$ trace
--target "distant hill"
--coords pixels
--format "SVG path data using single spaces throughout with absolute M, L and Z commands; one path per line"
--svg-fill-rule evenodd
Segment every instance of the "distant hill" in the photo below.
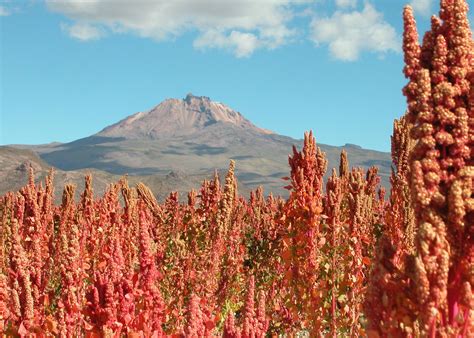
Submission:
M 162 180 L 171 172 L 179 172 L 182 180 L 176 180 L 175 184 L 164 183 L 159 192 L 161 195 L 166 189 L 179 190 L 190 187 L 197 178 L 210 177 L 215 169 L 225 171 L 231 158 L 237 161 L 237 176 L 245 190 L 262 185 L 267 192 L 285 195 L 283 176 L 287 176 L 289 171 L 288 158 L 293 145 L 301 146 L 302 141 L 280 135 L 256 126 L 242 115 L 224 104 L 212 101 L 208 97 L 188 95 L 183 99 L 167 99 L 149 111 L 136 113 L 106 128 L 94 135 L 68 143 L 37 146 L 16 146 L 16 148 L 31 149 L 29 155 L 38 154 L 37 160 L 44 166 L 54 166 L 66 174 L 70 171 L 97 170 L 98 179 L 112 179 L 114 175 L 147 176 Z M 339 165 L 339 156 L 342 149 L 346 149 L 351 165 L 366 168 L 376 164 L 379 168 L 383 184 L 387 186 L 390 173 L 391 161 L 389 153 L 367 150 L 355 145 L 347 145 L 340 147 L 319 144 L 329 160 L 328 172 Z
M 50 170 L 51 166 L 43 161 L 34 151 L 3 146 L 0 149 L 0 196 L 9 191 L 17 191 L 28 183 L 29 170 L 30 166 L 34 169 L 36 181 L 43 181 Z M 179 172 L 169 172 L 168 174 L 158 175 L 136 175 L 127 177 L 129 183 L 132 187 L 139 182 L 143 182 L 152 189 L 157 196 L 159 200 L 163 200 L 168 196 L 171 191 L 178 191 L 182 200 L 185 200 L 189 191 L 193 189 L 197 190 L 204 179 L 212 179 L 213 175 L 185 175 Z M 76 196 L 78 199 L 84 188 L 84 182 L 85 176 L 89 173 L 93 175 L 93 185 L 94 193 L 100 196 L 104 193 L 108 185 L 119 181 L 124 176 L 112 174 L 96 169 L 85 169 L 66 171 L 55 168 L 54 178 L 55 196 L 56 202 L 60 202 L 64 186 L 67 182 L 77 185 Z M 239 189 L 245 194 L 249 193 L 250 189 L 240 183 Z M 218 173 L 222 181 L 225 174 L 225 170 Z

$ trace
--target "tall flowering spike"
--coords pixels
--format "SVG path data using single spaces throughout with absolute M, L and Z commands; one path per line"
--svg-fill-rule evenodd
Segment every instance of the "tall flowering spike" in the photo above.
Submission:
M 311 195 L 320 194 L 321 192 L 323 182 L 322 178 L 326 172 L 327 166 L 327 161 L 324 154 L 319 147 L 316 146 L 316 142 L 311 130 L 309 133 L 305 133 L 303 148 L 299 153 L 295 146 L 293 148 L 293 155 L 289 157 L 289 162 L 291 170 L 292 188 L 294 193 L 307 193 Z
M 390 200 L 390 209 L 387 215 L 388 230 L 392 244 L 396 245 L 397 242 L 402 241 L 405 245 L 399 253 L 414 252 L 415 223 L 409 184 L 410 170 L 410 154 L 414 146 L 414 142 L 410 135 L 412 126 L 408 121 L 406 116 L 399 120 L 395 120 L 392 139 L 392 159 L 396 169 L 392 172 L 391 181 L 392 186 Z
M 416 73 L 420 67 L 420 51 L 419 38 L 416 26 L 416 22 L 414 16 L 413 10 L 411 6 L 406 6 L 403 13 L 404 27 L 403 42 L 403 46 L 404 56 L 405 62 L 404 73 L 407 78 L 413 79 Z
M 9 293 L 10 289 L 9 288 L 6 275 L 0 270 L 0 332 L 4 332 L 6 330 L 10 315 L 9 304 L 10 306 Z
M 34 189 L 35 185 L 35 172 L 33 167 L 30 162 L 29 169 L 29 181 L 28 186 L 33 189 Z
M 126 179 L 121 179 L 122 186 L 121 190 L 124 203 L 124 208 L 122 216 L 123 227 L 122 228 L 123 238 L 132 239 L 123 241 L 124 251 L 124 255 L 126 258 L 127 264 L 124 266 L 128 274 L 133 274 L 133 267 L 137 259 L 137 245 L 136 240 L 138 232 L 138 228 L 137 201 L 137 192 L 135 188 L 130 188 Z
M 396 175 L 407 180 L 409 175 L 410 165 L 409 159 L 414 146 L 414 140 L 410 137 L 411 133 L 412 125 L 408 121 L 407 117 L 405 116 L 396 121 L 395 119 L 393 126 L 393 134 L 391 138 L 391 147 L 392 161 L 394 165 L 394 170 Z
M 267 319 L 266 314 L 266 297 L 265 293 L 262 289 L 258 294 L 258 306 L 256 316 L 256 322 L 257 320 L 256 329 L 256 337 L 265 337 L 268 330 L 270 321 Z
M 64 188 L 62 198 L 62 208 L 63 210 L 67 210 L 74 205 L 74 196 L 76 187 L 72 184 L 67 184 Z
M 236 181 L 234 173 L 235 171 L 235 161 L 231 160 L 229 166 L 225 181 L 224 192 L 219 211 L 218 219 L 220 230 L 223 231 L 222 234 L 226 234 L 228 230 L 229 224 L 230 219 L 233 207 L 236 200 Z
M 390 179 L 391 183 L 390 200 L 385 215 L 383 232 L 377 243 L 377 248 L 369 279 L 366 298 L 364 302 L 365 314 L 368 320 L 367 331 L 382 336 L 409 336 L 415 334 L 416 322 L 418 313 L 414 310 L 410 295 L 407 292 L 409 278 L 404 274 L 406 256 L 414 253 L 414 246 L 415 223 L 409 184 L 410 169 L 409 164 L 409 157 L 414 145 L 414 141 L 410 138 L 411 126 L 406 116 L 394 121 L 392 141 L 392 156 L 393 166 Z
M 241 320 L 241 328 L 237 327 L 233 314 L 229 313 L 225 320 L 224 327 L 223 337 L 228 338 L 262 338 L 266 337 L 269 325 L 269 321 L 266 317 L 265 302 L 265 294 L 262 290 L 258 295 L 258 307 L 255 306 L 255 279 L 252 274 L 249 278 L 246 296 L 244 306 L 241 310 L 242 314 Z
M 446 41 L 443 35 L 438 35 L 436 39 L 435 45 L 432 57 L 432 63 L 431 61 L 432 66 L 431 79 L 434 85 L 438 84 L 446 80 L 446 77 L 448 70 L 447 60 L 448 52 Z
M 426 32 L 423 38 L 423 42 L 421 47 L 421 51 L 420 62 L 422 68 L 431 68 L 431 59 L 432 59 L 437 37 L 439 36 L 442 23 L 440 19 L 436 16 L 434 14 L 431 18 L 431 30 Z
M 413 124 L 412 135 L 415 139 L 419 138 L 423 140 L 423 142 L 418 142 L 416 145 L 422 152 L 433 149 L 435 145 L 433 137 L 433 131 L 430 126 L 433 122 L 435 117 L 433 113 L 433 103 L 431 79 L 429 70 L 425 69 L 421 69 L 417 74 L 416 79 L 414 83 L 416 87 L 414 92 L 415 98 L 412 103 L 408 103 L 409 107 L 408 116 L 409 122 Z
M 410 154 L 414 146 L 414 143 L 410 136 L 412 125 L 408 121 L 407 117 L 403 117 L 399 120 L 395 120 L 393 127 L 393 135 L 391 138 L 391 143 L 392 161 L 395 166 L 397 175 L 406 179 L 408 178 L 409 166 L 409 160 Z
M 10 260 L 11 264 L 9 272 L 13 281 L 12 294 L 13 312 L 18 317 L 19 321 L 24 323 L 28 327 L 34 318 L 34 302 L 32 292 L 32 287 L 28 268 L 29 262 L 22 244 L 23 241 L 20 235 L 20 225 L 16 219 L 14 219 L 12 225 L 12 246 L 10 254 Z
M 140 182 L 137 185 L 136 190 L 137 188 L 138 195 L 145 203 L 150 209 L 155 216 L 160 216 L 162 211 L 152 191 L 144 184 Z
M 410 6 L 406 6 L 403 13 L 404 26 L 403 47 L 405 63 L 404 71 L 405 77 L 410 80 L 407 85 L 403 88 L 403 92 L 407 99 L 408 111 L 411 112 L 415 110 L 417 105 L 416 99 L 419 86 L 417 82 L 419 77 L 420 65 L 420 48 L 418 40 L 418 33 L 416 27 L 416 22 L 414 18 L 413 10 Z
M 14 216 L 14 194 L 10 192 L 1 198 L 0 199 L 0 269 L 6 273 L 9 265 L 9 255 L 12 244 L 12 229 L 10 223 Z
M 95 233 L 96 229 L 94 222 L 94 198 L 92 184 L 92 175 L 88 174 L 85 178 L 85 187 L 83 192 L 81 195 L 80 205 L 82 210 L 83 223 L 81 231 L 81 237 L 80 242 L 81 250 L 85 250 L 87 248 L 91 248 L 96 238 L 97 237 Z
M 410 161 L 411 169 L 410 175 L 412 195 L 418 232 L 415 239 L 417 252 L 410 265 L 418 297 L 418 310 L 421 315 L 421 325 L 422 335 L 440 335 L 471 336 L 474 330 L 472 320 L 474 305 L 466 296 L 471 295 L 473 263 L 472 249 L 474 245 L 472 231 L 473 222 L 472 191 L 474 172 L 472 161 L 474 142 L 472 135 L 474 113 L 470 97 L 472 90 L 471 78 L 473 63 L 473 43 L 467 15 L 468 6 L 466 0 L 442 0 L 440 15 L 443 22 L 426 42 L 432 44 L 432 56 L 423 61 L 423 69 L 418 72 L 415 83 L 411 77 L 410 90 L 405 91 L 408 101 L 410 118 L 413 123 L 412 136 L 416 142 Z M 416 60 L 416 56 L 407 55 L 406 65 L 409 69 Z M 412 28 L 405 26 L 407 36 Z
M 223 337 L 224 338 L 241 338 L 241 331 L 235 324 L 235 320 L 234 316 L 231 312 L 227 317 L 224 324 Z
M 188 206 L 190 207 L 194 207 L 196 203 L 196 199 L 197 195 L 196 191 L 193 188 L 188 194 Z
M 326 171 L 327 162 L 322 151 L 317 147 L 312 132 L 305 134 L 303 149 L 299 152 L 294 146 L 293 155 L 288 158 L 291 170 L 291 177 L 290 196 L 285 205 L 284 210 L 285 233 L 283 239 L 284 243 L 281 254 L 285 271 L 283 282 L 288 290 L 286 305 L 291 309 L 291 315 L 296 323 L 306 323 L 317 330 L 320 320 L 315 318 L 322 315 L 318 308 L 318 294 L 311 291 L 317 287 L 318 271 L 322 258 L 320 254 L 320 249 L 324 242 L 324 236 L 321 232 L 321 223 L 323 208 L 323 177 Z
M 191 297 L 188 308 L 187 316 L 187 320 L 185 330 L 185 337 L 195 338 L 204 337 L 206 330 L 205 324 L 203 319 L 203 314 L 201 311 L 199 303 L 200 299 L 194 293 Z
M 219 175 L 217 170 L 216 169 L 214 173 L 213 184 L 213 190 L 216 192 L 221 190 L 220 184 L 220 180 Z
M 56 270 L 57 268 L 61 277 L 61 283 L 62 291 L 59 298 L 58 322 L 61 335 L 73 336 L 77 334 L 79 328 L 78 324 L 81 320 L 80 305 L 82 300 L 80 286 L 81 286 L 82 272 L 80 264 L 80 259 L 79 230 L 76 223 L 76 206 L 74 201 L 74 197 L 76 186 L 69 184 L 64 187 L 62 202 L 62 214 L 59 222 L 58 237 L 56 251 L 58 254 Z
M 93 205 L 93 201 L 94 197 L 92 185 L 92 176 L 93 175 L 89 174 L 85 176 L 85 186 L 84 191 L 81 197 L 81 202 L 83 210 L 84 208 L 84 213 L 87 217 L 88 220 L 91 220 L 91 214 Z
M 221 193 L 219 177 L 216 170 L 214 174 L 214 178 L 212 181 L 204 180 L 199 191 L 200 205 L 201 210 L 210 211 L 217 207 L 219 203 L 221 197 Z
M 330 243 L 331 247 L 330 259 L 328 264 L 331 283 L 329 292 L 328 292 L 330 299 L 330 335 L 333 336 L 337 335 L 338 317 L 337 313 L 338 311 L 337 303 L 339 283 L 337 275 L 340 270 L 341 258 L 341 254 L 340 252 L 342 247 L 341 238 L 341 231 L 344 229 L 341 221 L 341 205 L 343 197 L 343 184 L 350 173 L 344 176 L 338 177 L 334 168 L 332 174 L 328 179 L 326 186 L 326 192 L 325 215 L 327 215 L 327 237 Z
M 141 210 L 140 215 L 140 231 L 139 236 L 140 254 L 139 258 L 140 270 L 139 279 L 142 302 L 141 306 L 144 312 L 143 316 L 148 321 L 147 325 L 150 330 L 150 333 L 156 333 L 159 337 L 162 333 L 162 323 L 164 306 L 160 290 L 159 291 L 158 282 L 160 275 L 156 268 L 153 255 L 151 249 L 151 243 L 152 243 L 149 231 L 149 219 L 144 210 Z
M 53 167 L 49 171 L 47 176 L 45 180 L 45 191 L 42 204 L 43 208 L 42 216 L 43 220 L 47 233 L 51 233 L 53 229 L 54 225 L 53 218 L 53 210 L 54 188 L 54 175 L 55 173 Z M 47 243 L 44 244 L 47 245 Z
M 469 93 L 470 88 L 470 84 L 467 78 L 467 74 L 472 71 L 472 61 L 473 55 L 472 48 L 472 32 L 469 23 L 467 14 L 468 10 L 468 6 L 466 0 L 454 0 L 452 10 L 451 31 L 451 35 L 447 34 L 446 37 L 449 42 L 449 46 L 448 61 L 450 66 L 449 69 L 449 73 L 453 79 L 453 83 L 459 91 L 458 95 L 465 95 Z
M 347 154 L 348 153 L 344 150 L 343 149 L 340 155 L 339 175 L 341 177 L 348 177 L 349 173 L 349 163 Z
M 254 302 L 255 294 L 255 280 L 253 275 L 249 279 L 246 298 L 243 313 L 243 333 L 242 331 L 244 337 L 250 337 L 253 332 L 255 324 L 255 300 Z
M 64 226 L 70 227 L 66 232 L 62 232 L 61 237 L 62 246 L 61 259 L 60 263 L 61 265 L 62 291 L 60 303 L 64 307 L 65 315 L 64 322 L 65 320 L 65 331 L 69 336 L 77 335 L 78 325 L 81 319 L 81 315 L 79 310 L 82 298 L 80 292 L 82 274 L 80 264 L 80 253 L 78 229 L 75 224 L 64 224 Z
M 235 161 L 231 159 L 229 166 L 228 173 L 227 173 L 225 182 L 224 191 L 225 198 L 226 198 L 232 203 L 234 202 L 236 198 L 235 193 L 236 195 L 236 184 L 237 184 L 235 176 Z
M 365 286 L 367 282 L 366 277 L 369 271 L 370 259 L 373 255 L 375 239 L 375 232 L 376 224 L 380 224 L 379 216 L 377 213 L 379 203 L 376 188 L 379 181 L 376 168 L 371 168 L 365 176 L 362 168 L 353 168 L 349 177 L 349 185 L 347 209 L 347 225 L 346 230 L 348 233 L 346 238 L 348 249 L 351 254 L 346 258 L 347 272 L 346 282 L 350 287 L 347 297 L 347 306 L 351 309 L 349 317 L 349 321 L 351 335 L 356 333 L 361 328 L 359 320 L 363 301 Z

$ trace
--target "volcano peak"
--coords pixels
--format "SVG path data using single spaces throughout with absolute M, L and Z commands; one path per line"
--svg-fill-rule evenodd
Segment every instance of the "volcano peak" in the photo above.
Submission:
M 208 96 L 196 96 L 190 93 L 183 99 L 167 99 L 147 112 L 139 112 L 124 119 L 115 124 L 105 128 L 96 135 L 106 137 L 121 137 L 129 139 L 159 139 L 172 136 L 189 135 L 199 132 L 204 132 L 209 128 L 225 127 L 246 129 L 259 133 L 268 134 L 271 132 L 257 127 L 238 112 L 219 102 L 213 101 Z

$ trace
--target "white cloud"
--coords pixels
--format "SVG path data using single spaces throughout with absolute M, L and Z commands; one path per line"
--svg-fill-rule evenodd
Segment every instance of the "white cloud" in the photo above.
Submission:
M 430 16 L 431 14 L 432 4 L 433 0 L 413 0 L 409 3 L 413 8 L 415 12 L 419 13 L 425 16 Z
M 311 24 L 313 41 L 317 44 L 324 43 L 328 44 L 331 53 L 335 58 L 346 61 L 353 61 L 357 60 L 361 52 L 366 51 L 381 53 L 392 51 L 398 52 L 400 49 L 400 43 L 395 29 L 391 25 L 384 21 L 383 14 L 377 11 L 371 4 L 367 2 L 362 11 L 343 12 L 337 11 L 330 17 L 313 19 Z
M 85 41 L 96 40 L 102 37 L 103 33 L 101 29 L 89 24 L 80 22 L 72 25 L 65 24 L 61 24 L 61 29 L 67 33 L 72 37 L 81 41 Z
M 0 16 L 7 16 L 11 15 L 11 12 L 5 7 L 0 5 Z
M 357 0 L 335 0 L 336 4 L 337 7 L 342 8 L 355 8 L 357 5 Z
M 291 40 L 295 33 L 288 25 L 295 15 L 292 5 L 306 3 L 313 0 L 158 0 L 154 1 L 148 0 L 125 1 L 113 0 L 90 0 L 86 1 L 78 0 L 67 1 L 61 0 L 46 0 L 48 7 L 53 11 L 61 13 L 72 19 L 75 23 L 67 29 L 71 35 L 82 40 L 87 40 L 87 37 L 99 38 L 103 32 L 120 33 L 130 32 L 159 41 L 175 38 L 189 31 L 197 31 L 198 35 L 194 43 L 197 48 L 223 48 L 231 51 L 237 56 L 247 56 L 259 48 L 271 49 L 283 45 Z
M 257 36 L 251 33 L 244 33 L 237 31 L 233 31 L 226 35 L 221 32 L 215 31 L 207 31 L 196 39 L 194 42 L 194 46 L 199 49 L 212 48 L 219 48 L 233 50 L 235 55 L 238 57 L 249 57 L 259 46 L 260 42 Z

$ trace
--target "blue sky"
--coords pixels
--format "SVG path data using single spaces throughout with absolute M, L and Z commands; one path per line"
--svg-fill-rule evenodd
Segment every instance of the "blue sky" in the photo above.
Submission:
M 389 151 L 392 121 L 405 112 L 405 98 L 400 94 L 405 81 L 402 75 L 403 57 L 400 51 L 403 6 L 411 1 L 415 8 L 420 31 L 426 30 L 430 14 L 438 11 L 436 0 L 316 0 L 312 1 L 272 0 L 252 0 L 98 1 L 14 1 L 0 0 L 0 144 L 37 144 L 55 141 L 64 142 L 88 136 L 131 114 L 150 109 L 166 98 L 183 98 L 189 91 L 227 104 L 261 127 L 296 138 L 301 138 L 305 130 L 313 129 L 318 142 L 334 145 L 350 143 L 373 149 Z

